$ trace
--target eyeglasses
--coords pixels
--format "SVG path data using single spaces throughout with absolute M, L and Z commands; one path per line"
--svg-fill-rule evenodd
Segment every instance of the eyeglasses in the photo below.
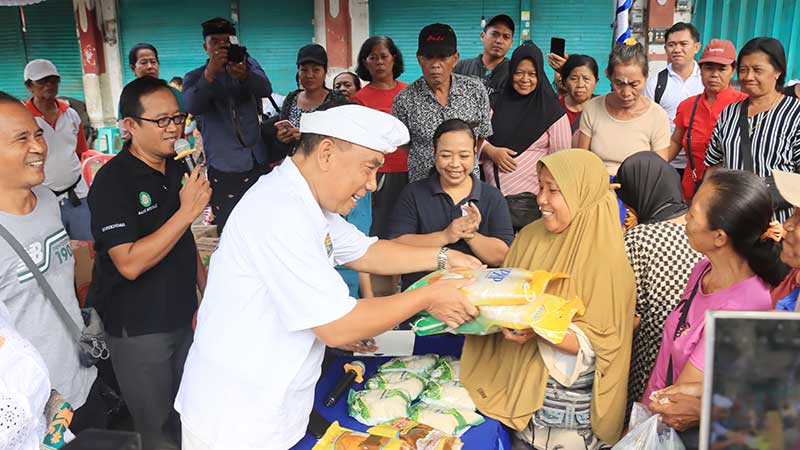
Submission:
M 189 114 L 184 113 L 180 113 L 170 117 L 164 117 L 157 119 L 150 119 L 142 117 L 133 117 L 133 118 L 149 122 L 156 123 L 159 128 L 167 128 L 171 122 L 177 126 L 183 126 Z

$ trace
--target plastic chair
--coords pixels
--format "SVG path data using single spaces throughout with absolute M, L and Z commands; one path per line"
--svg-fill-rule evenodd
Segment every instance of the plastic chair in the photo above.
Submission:
M 80 159 L 81 165 L 87 159 L 93 156 L 101 155 L 104 154 L 95 150 L 89 149 L 85 151 L 80 155 Z
M 113 154 L 99 154 L 88 157 L 82 164 L 82 175 L 88 186 L 90 187 L 94 176 L 100 168 L 116 155 Z
M 121 133 L 119 127 L 103 127 L 98 130 L 97 138 L 95 142 L 95 150 L 104 153 L 115 154 L 120 152 L 123 145 Z

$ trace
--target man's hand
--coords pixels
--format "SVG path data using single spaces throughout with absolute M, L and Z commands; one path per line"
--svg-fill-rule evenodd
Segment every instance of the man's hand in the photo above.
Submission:
M 448 279 L 437 281 L 421 289 L 426 289 L 426 293 L 432 300 L 430 304 L 426 309 L 429 314 L 445 323 L 449 328 L 456 328 L 466 322 L 472 321 L 479 313 L 478 308 L 469 302 L 466 298 L 464 294 L 460 289 L 474 283 L 475 279 Z
M 474 269 L 481 269 L 486 267 L 480 260 L 472 256 L 463 253 L 456 250 L 450 249 L 447 253 L 447 261 L 445 267 L 447 269 L 461 268 Z
M 378 348 L 374 339 L 367 339 L 363 340 L 360 340 L 353 343 L 337 347 L 340 350 L 356 353 L 372 353 L 377 352 Z
M 535 338 L 536 336 L 535 332 L 531 329 L 515 330 L 503 327 L 502 332 L 505 338 L 506 339 L 516 343 L 522 345 Z
M 248 73 L 247 63 L 246 59 L 240 63 L 229 63 L 227 66 L 227 71 L 231 77 L 240 81 L 244 81 L 248 77 L 249 71 Z
M 216 49 L 209 55 L 210 57 L 206 69 L 210 74 L 216 74 L 224 69 L 228 62 L 228 47 L 220 47 Z
M 208 179 L 205 174 L 201 170 L 203 165 L 197 165 L 189 175 L 184 176 L 184 185 L 179 193 L 180 199 L 180 207 L 179 211 L 185 214 L 193 220 L 201 214 L 209 202 L 212 191 Z
M 499 147 L 489 148 L 491 147 L 485 147 L 483 151 L 503 173 L 510 173 L 516 170 L 517 166 L 517 161 L 512 157 L 517 155 L 517 152 L 509 148 Z

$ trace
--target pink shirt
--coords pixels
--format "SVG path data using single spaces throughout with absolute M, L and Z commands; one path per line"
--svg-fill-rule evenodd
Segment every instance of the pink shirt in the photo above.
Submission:
M 673 381 L 677 381 L 685 365 L 690 362 L 700 370 L 704 370 L 705 357 L 704 326 L 706 311 L 713 310 L 746 311 L 767 311 L 773 309 L 768 285 L 756 275 L 710 295 L 702 293 L 702 283 L 691 305 L 685 326 L 685 331 L 673 342 L 674 334 L 680 318 L 683 303 L 679 303 L 675 310 L 670 313 L 665 322 L 661 347 L 642 400 L 645 405 L 650 403 L 649 397 L 651 393 L 666 387 L 666 376 L 671 355 L 673 363 Z M 682 298 L 687 299 L 701 276 L 711 264 L 707 259 L 703 259 L 696 265 L 691 274 Z

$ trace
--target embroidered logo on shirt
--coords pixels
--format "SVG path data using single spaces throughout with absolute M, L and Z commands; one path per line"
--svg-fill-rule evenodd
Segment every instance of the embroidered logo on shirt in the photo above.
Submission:
M 329 234 L 327 234 L 324 242 L 326 251 L 329 258 L 333 255 L 333 251 L 334 251 L 332 240 Z
M 146 192 L 143 191 L 138 194 L 138 197 L 140 205 L 146 208 L 150 206 L 152 203 L 152 199 L 150 195 Z

